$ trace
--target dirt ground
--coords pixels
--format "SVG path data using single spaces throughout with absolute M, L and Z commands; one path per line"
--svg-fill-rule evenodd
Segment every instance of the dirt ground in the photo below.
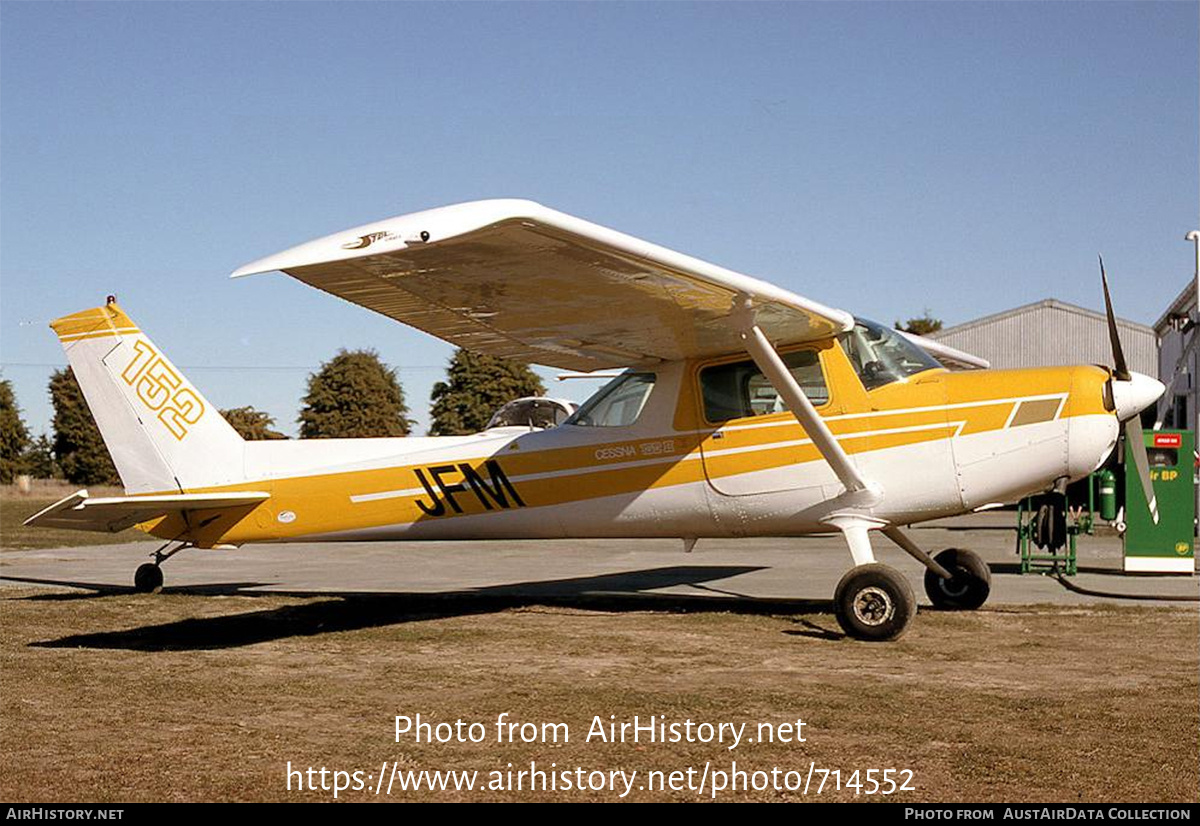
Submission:
M 798 600 L 686 613 L 638 610 L 642 603 L 569 600 L 520 608 L 484 598 L 231 596 L 199 590 L 162 595 L 13 588 L 0 592 L 0 754 L 0 799 L 19 801 L 330 800 L 332 791 L 290 791 L 287 768 L 362 771 L 363 788 L 338 795 L 348 800 L 618 800 L 621 791 L 540 790 L 436 791 L 374 793 L 377 776 L 412 770 L 478 771 L 478 784 L 530 767 L 556 772 L 638 771 L 625 800 L 710 800 L 717 771 L 780 769 L 780 784 L 807 776 L 810 790 L 723 790 L 718 800 L 853 800 L 852 771 L 911 769 L 911 791 L 895 791 L 892 801 L 1196 801 L 1200 796 L 1200 669 L 1195 609 L 1102 607 L 999 607 L 969 614 L 927 612 L 897 644 L 868 644 L 843 638 L 832 616 Z M 741 744 L 587 741 L 592 722 L 631 722 L 635 715 L 668 723 L 748 723 Z M 416 743 L 409 734 L 396 741 L 395 714 L 437 723 L 480 722 L 483 742 Z M 497 743 L 495 721 L 505 711 L 513 723 L 567 723 L 569 742 Z M 800 719 L 805 742 L 748 742 L 765 722 L 794 740 Z M 644 787 L 650 771 L 680 772 L 676 790 Z M 821 770 L 840 770 L 841 791 L 830 774 L 817 795 Z M 695 788 L 707 763 L 705 792 Z

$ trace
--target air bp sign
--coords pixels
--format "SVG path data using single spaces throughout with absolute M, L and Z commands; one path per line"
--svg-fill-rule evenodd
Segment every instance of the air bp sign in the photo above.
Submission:
M 1195 511 L 1195 496 L 1193 483 L 1194 461 L 1194 433 L 1190 431 L 1143 431 L 1143 437 L 1149 461 L 1150 473 L 1161 519 L 1157 525 L 1153 522 L 1127 445 L 1125 453 L 1125 511 L 1127 527 L 1124 539 L 1124 569 L 1128 572 L 1173 572 L 1191 574 L 1195 569 L 1193 534 Z

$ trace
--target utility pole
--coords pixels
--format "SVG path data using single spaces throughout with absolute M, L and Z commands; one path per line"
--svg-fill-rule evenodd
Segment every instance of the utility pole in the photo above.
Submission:
M 1197 325 L 1200 325 L 1200 230 L 1194 230 L 1186 233 L 1185 240 L 1192 241 L 1195 247 L 1195 256 L 1196 262 L 1195 273 L 1196 297 L 1195 314 L 1194 319 Z M 1197 377 L 1193 369 L 1191 377 L 1192 382 L 1191 395 L 1194 406 L 1196 401 L 1200 396 L 1200 391 L 1196 386 Z M 1194 409 L 1195 432 L 1200 435 L 1200 409 Z M 1200 486 L 1196 487 L 1196 499 L 1197 513 L 1200 514 Z M 1200 326 L 1192 330 L 1193 337 L 1200 335 Z M 1193 355 L 1192 363 L 1188 368 L 1193 368 L 1197 365 Z
M 1200 230 L 1194 230 L 1187 233 L 1185 240 L 1194 242 L 1195 248 L 1195 253 L 1196 261 L 1195 276 L 1197 292 L 1196 294 L 1197 306 L 1197 315 L 1196 320 L 1200 323 Z

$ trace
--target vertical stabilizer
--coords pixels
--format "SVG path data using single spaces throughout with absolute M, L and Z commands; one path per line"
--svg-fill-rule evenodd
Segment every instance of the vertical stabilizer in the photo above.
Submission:
M 112 300 L 107 305 L 60 318 L 49 325 L 57 333 L 127 493 L 190 491 L 199 488 L 238 482 L 243 480 L 244 441 L 219 413 Z

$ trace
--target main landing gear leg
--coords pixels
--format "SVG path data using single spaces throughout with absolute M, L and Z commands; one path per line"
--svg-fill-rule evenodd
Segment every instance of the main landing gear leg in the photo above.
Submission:
M 191 546 L 190 542 L 182 542 L 175 548 L 167 550 L 174 542 L 165 543 L 153 553 L 154 561 L 143 564 L 136 569 L 134 577 L 134 587 L 137 592 L 144 593 L 159 593 L 163 586 L 164 578 L 161 568 L 162 563 L 175 554 Z
M 880 641 L 896 639 L 904 633 L 916 612 L 916 601 L 911 588 L 900 572 L 888 566 L 876 562 L 869 538 L 869 529 L 881 527 L 882 523 L 858 517 L 835 517 L 828 521 L 843 532 L 856 566 L 843 576 L 836 589 L 834 599 L 836 619 L 848 636 L 867 641 Z
M 990 593 L 990 569 L 979 555 L 967 549 L 945 549 L 932 558 L 896 526 L 889 526 L 881 530 L 897 545 L 926 566 L 924 585 L 926 593 L 935 608 L 946 610 L 974 610 L 983 605 Z
M 881 501 L 883 489 L 863 476 L 856 464 L 841 446 L 825 421 L 819 414 L 757 322 L 756 297 L 740 292 L 733 301 L 728 318 L 743 341 L 750 355 L 845 489 L 840 498 L 846 509 L 823 520 L 843 532 L 856 566 L 842 578 L 835 593 L 835 610 L 838 621 L 849 636 L 865 640 L 889 640 L 901 635 L 915 613 L 916 603 L 910 587 L 899 571 L 875 562 L 867 531 L 884 527 L 885 522 L 862 515 Z

